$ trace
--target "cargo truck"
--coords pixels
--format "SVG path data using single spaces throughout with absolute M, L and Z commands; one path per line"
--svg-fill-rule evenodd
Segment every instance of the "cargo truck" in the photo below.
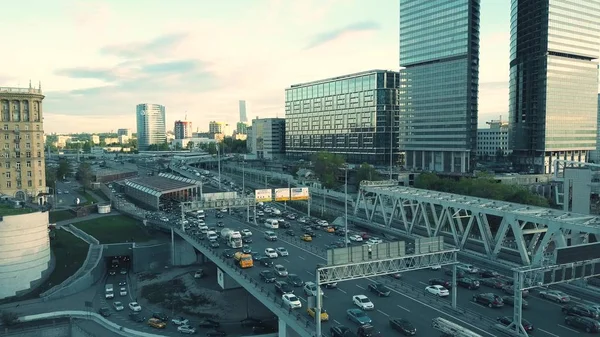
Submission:
M 241 252 L 236 252 L 234 255 L 234 259 L 238 265 L 242 268 L 248 268 L 253 267 L 253 260 L 251 255 L 249 254 L 245 254 Z
M 241 248 L 243 244 L 242 240 L 242 236 L 240 232 L 239 231 L 235 231 L 229 228 L 224 228 L 221 232 L 221 237 L 226 243 L 229 247 L 234 248 Z

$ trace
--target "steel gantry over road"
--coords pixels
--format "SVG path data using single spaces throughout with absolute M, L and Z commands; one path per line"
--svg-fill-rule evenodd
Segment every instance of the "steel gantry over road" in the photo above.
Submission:
M 503 259 L 526 265 L 539 265 L 551 258 L 556 249 L 588 243 L 590 234 L 600 239 L 600 217 L 560 211 L 547 208 L 529 206 L 513 203 L 399 186 L 397 181 L 362 181 L 354 210 L 355 217 L 363 213 L 369 221 L 383 222 L 385 226 L 399 230 L 410 236 L 415 235 L 428 237 L 443 236 L 447 242 L 462 250 L 468 250 L 485 254 L 492 260 Z

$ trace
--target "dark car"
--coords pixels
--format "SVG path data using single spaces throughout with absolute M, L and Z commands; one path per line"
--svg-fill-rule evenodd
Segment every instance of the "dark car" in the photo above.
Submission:
M 466 273 L 464 271 L 460 270 L 457 269 L 457 273 L 456 277 L 458 278 L 462 278 L 466 276 Z M 452 276 L 453 274 L 453 273 L 452 269 L 444 269 L 444 274 L 448 276 Z
M 133 321 L 139 323 L 145 322 L 146 320 L 146 318 L 139 313 L 135 312 L 133 312 L 129 314 L 129 318 Z
M 262 334 L 268 334 L 277 332 L 277 329 L 276 324 L 272 324 L 268 322 L 262 322 L 253 326 L 252 327 L 253 334 L 257 335 Z
M 333 337 L 346 337 L 354 335 L 353 331 L 349 328 L 345 326 L 339 325 L 340 326 L 331 327 L 330 330 L 330 336 Z
M 235 252 L 229 249 L 225 249 L 222 253 L 222 257 L 223 256 L 227 258 L 231 258 L 233 257 Z
M 109 275 L 113 276 L 116 275 L 116 270 L 112 269 L 110 270 L 109 271 Z
M 287 280 L 287 282 L 291 285 L 295 287 L 300 287 L 304 285 L 304 281 L 297 275 L 295 274 L 289 274 Z
M 219 212 L 219 213 L 216 214 L 216 218 L 222 218 L 225 216 L 223 214 Z
M 293 230 L 289 229 L 290 230 L 286 230 L 285 233 L 286 235 L 291 236 L 295 236 L 295 232 Z
M 223 337 L 227 335 L 228 334 L 224 331 L 219 329 L 214 329 L 206 332 L 206 336 L 209 337 Z
M 291 225 L 287 222 L 279 222 L 279 227 L 283 229 L 287 229 L 291 228 Z
M 263 281 L 267 283 L 271 283 L 276 281 L 276 277 L 275 273 L 271 270 L 264 270 L 259 273 L 260 277 Z
M 111 314 L 111 312 L 109 308 L 107 307 L 103 307 L 99 309 L 98 313 L 104 317 L 109 317 Z
M 273 263 L 269 257 L 265 256 L 257 256 L 252 258 L 255 260 L 253 261 L 264 267 L 272 268 L 274 264 Z
M 457 286 L 460 286 L 467 289 L 472 290 L 479 289 L 480 286 L 480 282 L 477 280 L 469 278 L 459 278 L 461 279 L 457 279 Z
M 502 289 L 503 292 L 510 295 L 514 294 L 514 289 L 513 285 L 505 285 Z M 524 298 L 528 296 L 529 294 L 529 290 L 525 289 L 523 290 L 522 291 L 522 297 Z
M 497 320 L 500 324 L 502 324 L 506 326 L 509 326 L 513 321 L 512 317 L 504 316 L 502 317 L 498 317 Z M 525 331 L 530 332 L 534 330 L 534 328 L 532 324 L 528 321 L 524 319 L 521 320 L 522 324 L 522 325 L 525 330 Z
M 561 310 L 564 314 L 568 315 L 572 315 L 592 318 L 594 319 L 598 318 L 598 312 L 592 308 L 579 304 L 574 304 L 572 305 L 567 305 L 563 306 Z
M 251 317 L 249 317 L 240 321 L 242 327 L 252 327 L 261 324 L 263 324 L 263 321 L 259 319 Z
M 496 289 L 501 289 L 506 286 L 505 282 L 503 280 L 498 278 L 493 277 L 491 278 L 483 278 L 479 280 L 480 284 L 489 287 Z
M 480 277 L 485 278 L 495 278 L 499 276 L 500 276 L 500 274 L 494 271 L 489 270 L 485 270 L 483 269 L 479 271 L 479 273 Z
M 390 295 L 392 293 L 391 292 L 386 286 L 381 283 L 373 283 L 368 285 L 368 287 L 370 291 L 378 295 L 379 296 L 384 296 L 386 297 Z
M 198 325 L 201 328 L 211 328 L 213 329 L 218 328 L 220 327 L 220 323 L 216 321 L 209 319 L 204 319 L 200 321 Z
M 246 245 L 245 244 L 242 248 L 242 252 L 245 254 L 251 254 L 252 252 L 252 248 L 250 246 Z
M 152 318 L 155 318 L 160 320 L 164 322 L 167 322 L 168 320 L 168 316 L 163 313 L 159 312 L 155 312 L 153 313 L 152 314 Z
M 565 316 L 565 325 L 572 327 L 578 328 L 578 329 L 586 331 L 588 333 L 593 333 L 600 332 L 600 323 L 593 319 L 588 317 L 574 316 Z
M 245 237 L 242 239 L 243 243 L 252 243 L 253 241 L 251 237 Z
M 411 322 L 405 319 L 401 318 L 391 318 L 389 322 L 391 328 L 407 336 L 412 336 L 416 334 L 416 329 L 412 324 Z
M 452 287 L 452 286 L 451 282 L 443 279 L 435 278 L 433 278 L 428 281 L 429 285 L 439 285 L 447 289 L 451 289 Z
M 291 285 L 284 281 L 279 281 L 275 282 L 275 288 L 277 293 L 284 294 L 292 293 L 295 291 L 294 290 Z
M 485 305 L 491 308 L 498 308 L 503 307 L 504 303 L 502 298 L 499 296 L 495 294 L 491 293 L 482 293 L 476 295 L 472 298 L 475 303 L 477 303 Z
M 514 297 L 512 296 L 502 296 L 502 299 L 505 304 L 512 306 L 514 306 Z M 527 301 L 523 299 L 522 302 L 522 309 L 524 309 L 528 308 L 528 303 Z
M 220 246 L 220 245 L 216 240 L 212 240 L 211 242 L 210 240 L 210 247 L 213 248 L 219 248 Z

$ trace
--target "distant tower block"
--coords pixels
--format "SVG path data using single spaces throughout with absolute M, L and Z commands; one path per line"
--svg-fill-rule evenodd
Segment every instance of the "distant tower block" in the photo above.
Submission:
M 239 102 L 239 106 L 240 122 L 245 123 L 247 122 L 246 105 L 246 104 L 245 100 L 240 100 Z

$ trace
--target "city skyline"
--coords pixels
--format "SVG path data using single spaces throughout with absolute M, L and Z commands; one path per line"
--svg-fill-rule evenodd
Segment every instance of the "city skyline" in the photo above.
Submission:
M 40 40 L 35 53 L 25 53 L 11 60 L 11 65 L 0 79 L 1 86 L 25 86 L 30 78 L 41 78 L 46 96 L 46 132 L 100 132 L 117 128 L 135 128 L 135 114 L 131 113 L 138 102 L 151 101 L 164 105 L 168 111 L 166 124 L 171 125 L 188 111 L 188 119 L 201 129 L 207 128 L 210 120 L 222 120 L 234 126 L 238 118 L 238 101 L 241 96 L 247 103 L 248 119 L 285 116 L 285 90 L 289 85 L 373 69 L 398 70 L 398 16 L 399 4 L 397 0 L 382 0 L 377 7 L 366 1 L 305 1 L 301 3 L 280 0 L 244 2 L 234 0 L 219 4 L 206 4 L 190 1 L 174 20 L 163 18 L 162 13 L 174 10 L 166 4 L 142 7 L 137 4 L 112 1 L 83 3 L 63 0 L 54 2 L 34 1 L 39 10 L 28 14 L 28 22 L 45 29 L 21 30 L 7 37 L 8 43 L 19 49 L 28 50 L 32 39 Z M 508 113 L 509 31 L 510 3 L 503 0 L 484 1 L 481 7 L 481 45 L 479 123 Z M 14 3 L 6 7 L 7 24 L 16 23 L 24 7 Z M 161 18 L 161 23 L 151 26 L 142 23 L 152 17 Z M 216 43 L 211 35 L 217 29 L 222 36 Z M 114 116 L 119 116 L 120 125 L 114 126 Z M 49 36 L 62 36 L 58 43 Z M 209 18 L 196 13 L 211 13 Z M 39 54 L 45 56 L 44 62 L 40 62 Z M 230 15 L 235 7 L 238 14 Z M 239 49 L 251 51 L 240 54 Z M 255 12 L 265 13 L 256 17 Z

